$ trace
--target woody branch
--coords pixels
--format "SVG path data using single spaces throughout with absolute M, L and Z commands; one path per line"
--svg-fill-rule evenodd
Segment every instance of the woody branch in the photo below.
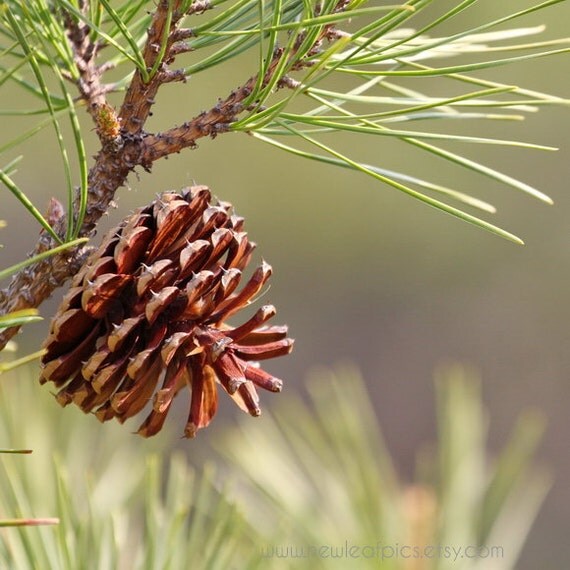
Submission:
M 189 121 L 161 133 L 150 134 L 143 129 L 161 85 L 175 81 L 186 81 L 184 71 L 172 69 L 176 56 L 189 50 L 184 40 L 192 36 L 192 30 L 180 28 L 182 17 L 194 13 L 200 13 L 210 8 L 209 1 L 196 0 L 185 13 L 179 12 L 180 0 L 174 3 L 170 18 L 166 49 L 155 73 L 146 83 L 140 71 L 135 71 L 118 113 L 114 115 L 118 128 L 116 133 L 104 127 L 102 117 L 112 121 L 114 112 L 106 100 L 106 95 L 115 87 L 102 81 L 103 74 L 110 67 L 106 64 L 96 65 L 96 58 L 102 45 L 89 39 L 89 28 L 69 15 L 65 16 L 68 37 L 80 75 L 76 87 L 94 121 L 101 145 L 88 174 L 88 192 L 86 213 L 79 236 L 92 236 L 100 218 L 110 207 L 117 190 L 124 185 L 130 172 L 139 166 L 149 171 L 154 161 L 187 148 L 195 148 L 197 140 L 206 136 L 214 137 L 229 130 L 231 125 L 244 110 L 243 102 L 251 93 L 258 80 L 258 76 L 253 76 L 210 109 L 201 113 Z M 80 248 L 51 256 L 16 273 L 7 287 L 0 291 L 0 315 L 26 308 L 37 307 L 76 272 L 84 257 Z M 168 1 L 162 0 L 154 12 L 143 52 L 146 69 L 151 71 L 155 65 L 168 21 L 169 9 Z M 43 230 L 30 256 L 46 251 L 58 245 L 48 233 Z M 64 236 L 65 214 L 56 207 L 49 212 L 56 234 Z M 285 57 L 283 50 L 277 48 L 262 83 L 266 86 L 277 68 L 281 57 Z M 316 54 L 324 38 L 334 41 L 333 26 L 326 26 L 315 42 L 311 55 Z M 0 351 L 18 331 L 20 327 L 11 327 L 0 332 Z M 290 86 L 288 81 L 279 81 L 279 87 Z M 86 12 L 88 2 L 82 2 L 81 6 Z M 77 195 L 75 209 L 77 213 L 79 199 Z M 293 57 L 294 51 L 285 56 Z

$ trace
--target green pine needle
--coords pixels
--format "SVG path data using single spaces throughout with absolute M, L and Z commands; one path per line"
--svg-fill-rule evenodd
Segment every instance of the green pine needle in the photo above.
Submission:
M 31 257 L 19 263 L 0 271 L 0 280 L 5 278 L 18 271 L 24 268 L 55 255 L 67 250 L 72 249 L 89 241 L 89 238 L 79 238 L 63 243 L 56 247 Z M 0 173 L 0 179 L 1 177 L 1 171 Z

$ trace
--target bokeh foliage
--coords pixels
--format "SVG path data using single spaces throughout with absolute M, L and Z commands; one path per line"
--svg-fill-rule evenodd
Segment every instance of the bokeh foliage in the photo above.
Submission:
M 23 367 L 2 376 L 0 408 L 0 440 L 35 447 L 34 455 L 24 457 L 5 456 L 1 462 L 0 513 L 15 515 L 26 514 L 59 516 L 61 524 L 48 528 L 12 528 L 0 530 L 0 563 L 13 569 L 51 568 L 75 570 L 89 561 L 89 568 L 130 570 L 284 568 L 337 568 L 339 559 L 311 554 L 311 547 L 372 546 L 376 554 L 363 550 L 359 557 L 342 559 L 342 568 L 439 569 L 456 567 L 450 554 L 428 558 L 402 557 L 400 549 L 406 545 L 422 549 L 430 545 L 500 547 L 499 551 L 462 561 L 462 569 L 491 568 L 499 570 L 514 569 L 522 544 L 550 482 L 548 474 L 532 465 L 534 451 L 543 429 L 543 419 L 532 412 L 522 415 L 499 457 L 490 457 L 485 448 L 488 419 L 481 402 L 479 380 L 473 372 L 455 365 L 437 372 L 439 442 L 419 452 L 417 478 L 411 482 L 400 478 L 385 444 L 364 383 L 355 368 L 345 365 L 332 370 L 317 370 L 308 381 L 309 402 L 287 393 L 276 410 L 257 422 L 246 421 L 219 431 L 217 464 L 192 465 L 191 454 L 165 453 L 150 441 L 144 450 L 133 445 L 134 435 L 114 424 L 93 431 L 94 421 L 71 409 L 62 414 L 50 395 L 36 391 L 32 369 Z

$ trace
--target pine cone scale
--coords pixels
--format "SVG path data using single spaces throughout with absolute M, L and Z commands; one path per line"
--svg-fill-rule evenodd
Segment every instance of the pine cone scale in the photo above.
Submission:
M 139 226 L 132 231 L 126 238 L 120 240 L 115 250 L 114 256 L 114 260 L 116 264 L 116 270 L 121 273 L 127 273 L 133 270 L 137 265 L 139 260 L 146 250 L 152 238 L 152 230 L 143 226 Z
M 69 349 L 73 346 L 76 335 L 85 335 L 97 321 L 81 309 L 68 309 L 62 313 L 58 319 L 54 323 L 54 334 L 58 339 L 58 341 L 62 347 L 69 345 Z

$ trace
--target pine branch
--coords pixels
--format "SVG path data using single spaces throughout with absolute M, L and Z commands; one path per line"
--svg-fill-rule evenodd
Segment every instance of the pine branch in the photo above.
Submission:
M 145 137 L 142 147 L 141 164 L 148 168 L 154 161 L 187 148 L 195 148 L 197 139 L 209 136 L 213 139 L 219 134 L 229 131 L 232 124 L 245 109 L 244 101 L 248 99 L 259 79 L 257 75 L 251 77 L 246 83 L 230 93 L 224 100 L 220 100 L 214 107 L 201 113 L 186 123 L 163 132 Z M 283 51 L 278 49 L 261 84 L 265 86 L 270 82 L 283 55 Z M 286 80 L 281 80 L 280 87 L 288 84 Z
M 53 0 L 48 14 L 39 0 L 33 0 L 26 10 L 17 1 L 5 3 L 3 36 L 10 41 L 4 52 L 16 62 L 8 67 L 0 66 L 0 85 L 9 80 L 46 104 L 41 110 L 3 112 L 12 115 L 46 113 L 49 119 L 0 147 L 0 151 L 12 148 L 47 125 L 54 126 L 64 165 L 68 190 L 66 213 L 51 211 L 49 224 L 8 175 L 12 162 L 0 171 L 0 181 L 14 194 L 44 228 L 23 269 L 0 295 L 0 315 L 38 306 L 74 273 L 84 253 L 83 249 L 58 249 L 81 237 L 91 237 L 101 216 L 108 211 L 116 192 L 138 166 L 149 172 L 155 161 L 187 148 L 194 149 L 199 139 L 231 131 L 251 134 L 257 139 L 294 155 L 359 172 L 450 215 L 517 243 L 524 243 L 515 235 L 461 208 L 465 205 L 492 214 L 493 206 L 448 185 L 389 169 L 380 164 L 369 165 L 322 141 L 321 134 L 343 132 L 393 139 L 431 156 L 549 202 L 549 197 L 519 179 L 434 144 L 443 139 L 460 143 L 497 144 L 549 150 L 553 147 L 517 141 L 394 128 L 393 124 L 432 118 L 445 125 L 450 120 L 521 120 L 524 114 L 546 105 L 570 105 L 567 99 L 478 78 L 471 72 L 568 52 L 570 39 L 504 45 L 500 42 L 543 32 L 543 26 L 505 30 L 493 28 L 562 2 L 550 0 L 441 38 L 429 35 L 433 29 L 473 5 L 476 0 L 466 0 L 418 30 L 407 28 L 408 21 L 431 4 L 429 0 L 410 0 L 400 5 L 364 7 L 366 0 L 297 3 L 293 0 L 258 3 L 252 0 L 159 0 L 152 14 L 142 15 L 144 0 L 123 3 Z M 191 119 L 158 133 L 144 130 L 160 88 L 226 62 L 256 45 L 260 48 L 257 71 L 227 95 Z M 467 91 L 451 97 L 435 97 L 397 82 L 407 77 L 445 77 Z M 100 145 L 89 172 L 75 107 L 76 100 L 81 101 L 94 122 Z M 81 172 L 79 189 L 73 191 L 70 165 L 58 119 L 65 114 L 70 118 Z M 334 75 L 350 79 L 352 87 L 322 90 L 316 85 Z M 184 18 L 216 7 L 223 8 L 194 27 L 183 27 Z M 178 56 L 206 47 L 207 53 L 187 66 L 175 66 Z M 484 54 L 475 62 L 441 66 L 436 62 L 467 54 Z M 318 107 L 299 113 L 288 109 L 297 96 Z M 105 72 L 121 65 L 128 75 L 111 83 L 105 81 Z M 125 90 L 118 112 L 107 102 L 107 94 Z M 18 329 L 14 327 L 0 332 L 0 350 Z M 512 50 L 523 50 L 523 55 L 495 58 L 487 54 Z M 58 82 L 61 92 L 53 94 L 45 70 Z M 33 73 L 31 80 L 19 73 L 28 63 Z M 295 144 L 284 144 L 277 139 L 283 135 Z M 115 53 L 99 62 L 103 50 Z M 509 93 L 513 99 L 490 98 Z M 351 34 L 341 29 L 351 21 Z
M 117 190 L 124 185 L 130 172 L 139 166 L 149 171 L 154 161 L 187 148 L 195 148 L 198 139 L 208 136 L 214 138 L 220 133 L 227 132 L 230 126 L 247 107 L 244 103 L 250 98 L 255 87 L 262 88 L 270 85 L 287 64 L 297 69 L 309 64 L 309 60 L 304 64 L 294 59 L 301 45 L 310 58 L 317 53 L 324 39 L 335 37 L 332 24 L 324 26 L 309 46 L 303 45 L 305 35 L 299 34 L 293 48 L 287 52 L 282 48 L 277 49 L 263 76 L 255 75 L 211 108 L 184 124 L 161 133 L 152 134 L 145 132 L 144 127 L 161 86 L 172 81 L 186 81 L 186 71 L 172 68 L 176 56 L 189 50 L 184 42 L 193 32 L 178 27 L 184 16 L 203 12 L 210 7 L 210 3 L 198 0 L 187 6 L 188 2 L 161 0 L 154 12 L 143 51 L 144 70 L 136 69 L 117 115 L 107 102 L 105 96 L 113 87 L 103 83 L 102 76 L 108 66 L 96 66 L 96 56 L 101 47 L 100 40 L 90 39 L 90 28 L 79 16 L 62 8 L 70 45 L 79 77 L 75 82 L 77 89 L 95 123 L 101 147 L 89 172 L 85 214 L 78 236 L 92 236 L 100 217 L 108 211 Z M 77 272 L 84 257 L 84 247 L 50 257 L 27 267 L 15 275 L 7 288 L 0 292 L 0 314 L 38 306 Z M 29 256 L 35 256 L 59 245 L 46 231 L 42 231 L 39 240 Z M 58 236 L 65 236 L 66 218 L 61 211 L 51 213 L 52 226 Z M 0 351 L 18 331 L 20 327 L 11 327 L 0 332 Z M 77 192 L 75 202 L 75 216 L 79 210 L 81 195 Z M 85 20 L 89 5 L 84 1 L 80 6 Z M 345 0 L 339 0 L 336 10 L 344 10 L 347 4 Z M 282 76 L 279 87 L 290 84 Z

